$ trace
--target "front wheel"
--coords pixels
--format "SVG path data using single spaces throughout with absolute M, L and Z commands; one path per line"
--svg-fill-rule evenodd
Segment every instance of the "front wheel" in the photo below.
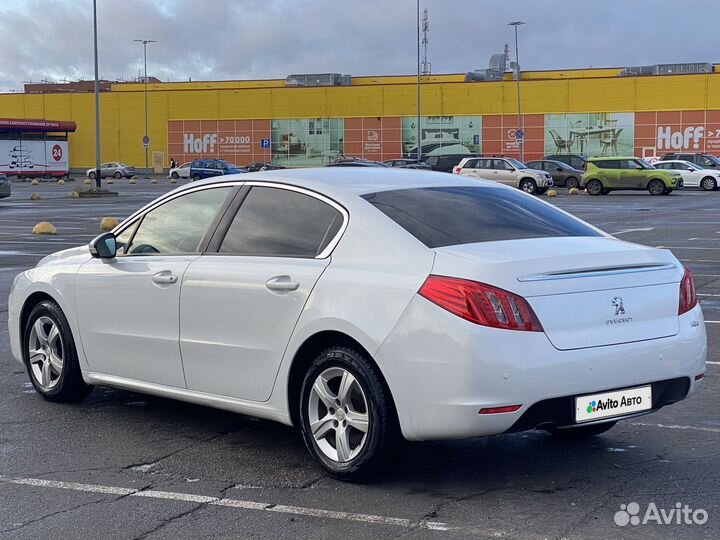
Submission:
M 537 186 L 534 180 L 530 179 L 524 179 L 519 183 L 519 188 L 523 191 L 530 194 L 537 194 Z
M 559 440 L 580 440 L 599 435 L 606 432 L 616 425 L 617 422 L 607 422 L 605 423 L 560 429 L 556 428 L 550 428 L 546 430 Z
M 23 353 L 25 364 L 33 386 L 38 393 L 47 400 L 57 402 L 78 402 L 85 398 L 92 388 L 83 381 L 74 341 L 68 322 L 61 309 L 54 301 L 43 301 L 36 305 L 30 313 L 24 328 Z
M 88 178 L 92 180 L 94 180 L 96 178 L 96 174 L 95 172 L 91 172 L 88 174 Z
M 394 437 L 398 434 L 391 398 L 372 363 L 358 350 L 345 347 L 332 347 L 323 351 L 312 363 L 304 379 L 300 399 L 300 417 L 302 434 L 308 450 L 330 476 L 342 480 L 356 480 L 376 472 L 382 463 Z
M 651 195 L 661 195 L 665 192 L 666 188 L 664 182 L 658 179 L 654 179 L 649 182 L 647 188 Z
M 598 180 L 594 179 L 590 180 L 586 183 L 586 190 L 589 195 L 597 196 L 603 193 L 603 184 Z
M 117 171 L 113 175 L 115 179 L 121 179 L 123 176 L 121 172 Z
M 578 179 L 573 177 L 568 177 L 565 182 L 565 186 L 567 189 L 578 188 L 579 188 L 579 183 Z
M 716 189 L 717 189 L 717 184 L 716 180 L 712 177 L 709 177 L 709 176 L 702 179 L 701 184 L 702 189 L 706 191 L 712 191 Z

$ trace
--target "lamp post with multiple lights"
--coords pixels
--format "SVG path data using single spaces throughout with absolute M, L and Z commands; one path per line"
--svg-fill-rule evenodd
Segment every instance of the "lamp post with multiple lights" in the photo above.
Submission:
M 95 108 L 95 121 L 96 155 L 95 186 L 97 190 L 101 190 L 101 163 L 100 130 L 100 108 L 98 64 L 98 50 L 97 27 L 97 5 L 96 0 L 93 0 L 93 4 L 94 56 L 94 78 Z
M 522 124 L 521 103 L 520 78 L 520 67 L 518 47 L 518 27 L 527 23 L 517 20 L 507 24 L 514 27 L 515 43 L 515 69 L 517 84 L 517 98 L 518 120 L 517 130 L 521 132 L 522 136 L 516 139 L 519 145 L 520 161 L 524 162 L 524 132 Z
M 144 96 L 145 118 L 145 134 L 143 138 L 143 143 L 145 151 L 145 173 L 147 179 L 149 176 L 149 147 L 148 124 L 148 88 L 147 65 L 147 45 L 150 43 L 156 43 L 155 40 L 137 39 L 133 41 L 143 44 L 144 74 Z
M 416 0 L 417 42 L 417 153 L 416 158 L 419 162 L 422 156 L 421 139 L 421 61 L 420 52 L 421 48 L 420 35 L 420 0 Z

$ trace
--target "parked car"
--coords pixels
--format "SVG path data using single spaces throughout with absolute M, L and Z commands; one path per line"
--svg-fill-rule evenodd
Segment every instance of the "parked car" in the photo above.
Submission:
M 679 160 L 688 161 L 706 169 L 720 169 L 720 159 L 713 155 L 702 153 L 668 153 L 661 157 L 660 161 L 671 160 Z
M 242 173 L 246 173 L 247 171 L 238 167 L 235 165 L 223 160 L 215 159 L 201 159 L 191 161 L 190 176 L 193 181 L 217 176 Z
M 269 163 L 255 162 L 243 167 L 246 171 L 251 172 L 261 171 L 268 170 L 277 170 L 284 169 L 284 166 L 276 165 Z
M 100 165 L 101 178 L 112 177 L 118 179 L 125 177 L 129 179 L 136 175 L 136 172 L 134 168 L 122 162 L 107 162 Z M 96 168 L 91 168 L 86 171 L 86 176 L 91 179 L 96 179 Z
M 491 180 L 512 186 L 531 194 L 543 194 L 554 185 L 552 177 L 548 172 L 529 168 L 515 159 L 502 157 L 474 157 L 465 158 L 454 168 L 453 173 L 460 175 Z
M 190 178 L 190 172 L 191 162 L 187 162 L 169 170 L 168 176 L 173 179 L 184 178 Z
M 470 156 L 466 153 L 462 154 L 451 154 L 432 156 L 423 157 L 422 161 L 434 171 L 450 173 L 461 161 Z
M 565 163 L 575 169 L 580 170 L 584 170 L 585 166 L 587 162 L 587 158 L 581 155 L 573 154 L 556 154 L 554 155 L 547 155 L 543 157 L 543 160 L 550 160 L 559 161 Z
M 684 187 L 700 187 L 707 191 L 717 190 L 720 185 L 720 170 L 705 169 L 691 162 L 682 160 L 661 160 L 654 164 L 655 169 L 670 170 L 678 173 L 682 176 Z
M 678 172 L 657 169 L 643 159 L 632 157 L 595 157 L 589 159 L 582 181 L 589 195 L 595 195 L 606 194 L 615 190 L 647 190 L 653 195 L 666 195 L 677 189 L 683 189 L 683 178 Z
M 409 171 L 402 175 L 380 169 L 326 168 L 223 176 L 183 186 L 160 197 L 87 245 L 60 251 L 14 278 L 8 302 L 10 349 L 40 396 L 52 402 L 78 402 L 99 384 L 217 407 L 298 427 L 312 456 L 335 478 L 350 479 L 369 474 L 388 461 L 386 453 L 399 436 L 413 441 L 468 438 L 537 428 L 562 438 L 590 437 L 611 429 L 618 421 L 653 412 L 687 397 L 701 387 L 707 352 L 705 325 L 691 275 L 669 250 L 621 242 L 565 212 L 517 190 L 478 179 Z M 102 421 L 112 422 L 111 410 Z
M 563 186 L 569 189 L 583 187 L 580 182 L 584 171 L 570 166 L 563 162 L 555 160 L 539 160 L 525 163 L 529 168 L 548 172 L 553 177 L 553 186 Z
M 382 163 L 387 164 L 385 165 L 392 167 L 407 168 L 414 169 L 431 170 L 431 167 L 423 161 L 418 161 L 417 159 L 405 158 L 399 158 L 397 159 L 387 160 Z
M 0 198 L 6 198 L 11 196 L 11 182 L 5 174 L 0 174 Z
M 381 162 L 373 161 L 361 158 L 343 157 L 335 160 L 331 163 L 326 166 L 331 167 L 386 167 L 389 166 Z

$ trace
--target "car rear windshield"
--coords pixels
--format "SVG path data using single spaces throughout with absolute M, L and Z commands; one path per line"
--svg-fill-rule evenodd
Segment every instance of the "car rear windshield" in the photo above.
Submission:
M 516 190 L 493 187 L 458 186 L 404 189 L 366 194 L 362 197 L 427 246 L 431 248 L 480 242 L 549 237 L 590 236 L 601 236 L 598 232 L 564 213 Z

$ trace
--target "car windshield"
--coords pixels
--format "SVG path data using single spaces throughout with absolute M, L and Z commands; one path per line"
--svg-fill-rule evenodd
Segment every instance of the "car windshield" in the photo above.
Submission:
M 438 187 L 404 189 L 366 194 L 362 197 L 429 248 L 493 241 L 549 237 L 586 236 L 600 236 L 598 232 L 572 217 L 532 197 L 528 197 L 518 190 L 499 187 L 442 186 Z
M 519 161 L 515 159 L 511 158 L 506 158 L 507 161 L 516 168 L 519 169 L 526 169 L 527 167 L 526 165 Z
M 126 164 L 121 162 L 122 163 L 118 163 L 118 167 L 126 167 L 124 168 L 130 167 Z
M 636 162 L 641 165 L 644 169 L 654 169 L 655 167 L 645 160 L 643 159 L 636 159 Z

